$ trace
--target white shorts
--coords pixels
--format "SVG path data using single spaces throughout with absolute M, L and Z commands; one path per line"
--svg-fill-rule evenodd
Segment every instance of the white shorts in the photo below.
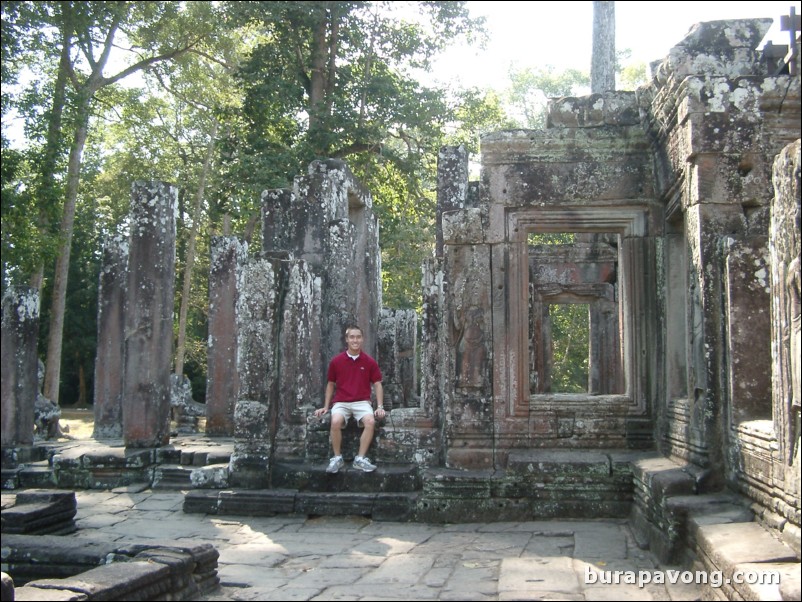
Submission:
M 332 416 L 336 415 L 340 415 L 344 417 L 344 428 L 351 416 L 355 418 L 357 422 L 361 426 L 361 420 L 366 416 L 374 414 L 372 404 L 368 401 L 356 401 L 354 402 L 339 402 L 334 404 L 331 410 Z

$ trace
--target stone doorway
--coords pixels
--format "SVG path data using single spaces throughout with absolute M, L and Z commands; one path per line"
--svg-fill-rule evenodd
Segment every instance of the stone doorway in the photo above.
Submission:
M 493 338 L 496 354 L 506 353 L 509 359 L 506 372 L 494 378 L 494 393 L 497 404 L 497 448 L 521 444 L 521 423 L 527 423 L 526 445 L 530 448 L 620 448 L 651 446 L 649 388 L 654 376 L 656 326 L 650 317 L 655 315 L 654 275 L 656 270 L 654 244 L 646 230 L 648 207 L 602 208 L 587 206 L 566 208 L 518 208 L 506 210 L 507 254 L 508 266 L 502 271 L 494 268 L 494 280 L 506 283 L 507 293 L 495 314 Z M 548 305 L 584 303 L 589 306 L 589 332 L 588 383 L 585 391 L 577 393 L 556 392 L 548 381 L 551 339 L 545 314 Z M 545 233 L 575 233 L 575 242 L 567 245 L 532 245 L 529 241 Z

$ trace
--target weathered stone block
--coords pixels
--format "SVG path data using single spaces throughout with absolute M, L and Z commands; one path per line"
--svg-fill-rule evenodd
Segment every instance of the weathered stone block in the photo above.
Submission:
M 94 428 L 93 437 L 98 438 L 120 438 L 123 434 L 123 403 L 122 396 L 124 379 L 125 325 L 125 306 L 128 275 L 127 271 L 129 250 L 129 240 L 118 235 L 109 238 L 104 244 L 102 264 L 99 278 L 98 299 L 98 317 L 97 350 L 95 364 L 95 382 L 93 407 L 94 417 Z
M 206 398 L 207 412 L 206 433 L 213 436 L 232 436 L 234 431 L 233 416 L 239 389 L 239 373 L 237 369 L 237 355 L 238 347 L 236 310 L 238 297 L 237 274 L 246 260 L 248 246 L 233 237 L 212 237 L 209 283 L 209 301 Z
M 34 407 L 38 391 L 36 343 L 39 327 L 39 291 L 30 287 L 8 287 L 3 295 L 2 302 L 2 385 L 2 444 L 4 448 L 29 445 L 33 444 L 34 414 Z
M 29 583 L 28 586 L 43 589 L 56 587 L 85 594 L 88 598 L 102 600 L 129 599 L 132 594 L 138 599 L 137 593 L 149 586 L 157 585 L 147 593 L 155 597 L 169 591 L 169 582 L 170 571 L 167 566 L 145 562 L 128 562 L 126 563 L 116 563 L 94 568 L 76 576 L 57 580 L 45 579 L 38 579 Z
M 170 420 L 170 369 L 172 358 L 176 233 L 176 213 L 178 190 L 168 184 L 157 182 L 135 182 L 132 187 L 131 218 L 125 316 L 125 364 L 123 390 L 123 431 L 126 445 L 130 447 L 156 447 L 169 444 Z
M 347 515 L 368 516 L 372 514 L 376 494 L 370 493 L 340 493 L 334 494 L 310 492 L 299 492 L 296 497 L 295 508 L 295 513 L 310 515 Z

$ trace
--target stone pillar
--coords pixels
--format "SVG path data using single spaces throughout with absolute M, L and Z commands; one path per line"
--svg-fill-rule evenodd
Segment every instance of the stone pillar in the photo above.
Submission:
M 786 491 L 795 493 L 797 502 L 795 516 L 799 517 L 800 472 L 800 413 L 802 402 L 802 331 L 800 257 L 800 216 L 802 212 L 800 189 L 800 168 L 802 164 L 801 141 L 797 140 L 783 149 L 775 160 L 773 171 L 775 194 L 771 207 L 771 220 L 769 240 L 771 267 L 771 295 L 772 402 L 774 425 L 780 444 L 779 452 L 786 476 Z
M 421 406 L 426 416 L 432 418 L 434 424 L 439 425 L 444 397 L 444 366 L 439 360 L 442 356 L 445 324 L 443 290 L 443 258 L 431 258 L 424 263 L 422 283 L 423 296 L 421 348 Z
M 590 347 L 589 380 L 588 394 L 619 394 L 623 392 L 621 365 L 620 332 L 618 314 L 618 304 L 612 300 L 601 298 L 590 304 L 590 326 L 589 331 Z
M 123 396 L 123 430 L 126 447 L 154 447 L 168 444 L 170 431 L 170 373 L 173 356 L 173 326 L 175 263 L 177 189 L 169 184 L 158 182 L 135 182 L 132 187 L 131 227 L 125 326 L 125 362 Z
M 495 429 L 506 416 L 506 408 L 494 406 L 493 399 L 492 329 L 491 246 L 485 243 L 480 211 L 477 207 L 463 210 L 447 212 L 443 217 L 445 294 L 444 307 L 447 316 L 444 340 L 447 352 L 435 360 L 446 364 L 444 431 L 446 445 L 446 466 L 456 468 L 484 469 L 494 467 Z M 527 325 L 521 325 L 524 330 L 521 336 L 526 337 Z
M 247 259 L 247 244 L 234 237 L 213 237 L 211 243 L 211 261 L 209 281 L 209 297 L 206 407 L 207 414 L 206 433 L 212 436 L 234 436 L 234 413 L 239 387 L 239 374 L 237 368 L 237 326 L 236 315 L 238 271 Z
M 276 366 L 275 359 L 277 341 L 276 328 L 278 289 L 276 270 L 271 260 L 260 258 L 247 261 L 239 272 L 237 280 L 237 370 L 239 374 L 239 392 L 234 414 L 235 449 L 230 462 L 230 485 L 254 488 L 260 488 L 269 486 L 269 466 L 276 407 L 270 401 L 275 399 Z
M 435 254 L 438 258 L 443 256 L 443 247 L 444 243 L 442 217 L 444 212 L 465 208 L 468 192 L 468 154 L 463 145 L 458 146 L 442 146 L 438 155 L 437 182 L 436 229 L 436 249 Z
M 262 192 L 262 250 L 266 253 L 287 253 L 291 255 L 300 256 L 316 265 L 320 264 L 324 237 L 321 220 L 318 215 L 320 208 L 308 203 L 306 199 L 286 189 L 275 189 Z
M 404 407 L 416 407 L 419 403 L 417 391 L 417 359 L 416 355 L 417 345 L 417 313 L 413 310 L 398 310 L 396 324 L 396 370 Z
M 353 246 L 356 235 L 354 224 L 346 218 L 332 221 L 328 227 L 323 266 L 323 282 L 324 294 L 322 302 L 322 310 L 324 346 L 324 355 L 328 360 L 344 350 L 344 328 L 349 324 L 357 322 L 354 293 L 356 281 L 356 269 L 353 263 Z M 359 325 L 364 329 L 366 350 L 368 354 L 375 357 L 375 352 L 367 346 L 375 348 L 376 343 L 365 325 Z
M 413 310 L 404 310 L 382 309 L 379 331 L 379 348 L 378 357 L 383 376 L 384 404 L 387 409 L 417 406 L 417 387 L 415 354 L 417 334 L 417 313 Z
M 94 428 L 93 437 L 98 438 L 121 438 L 123 434 L 123 421 L 122 398 L 124 375 L 124 359 L 125 305 L 127 280 L 128 240 L 118 234 L 109 238 L 104 245 L 98 292 L 98 321 L 97 352 L 95 364 L 94 401 Z
M 32 445 L 34 432 L 34 408 L 38 391 L 37 374 L 37 345 L 39 322 L 39 292 L 34 287 L 8 287 L 2 298 L 2 375 L 2 447 L 10 447 Z
M 373 213 L 371 196 L 341 160 L 329 159 L 311 162 L 306 176 L 296 178 L 292 190 L 271 190 L 263 192 L 263 251 L 272 255 L 281 254 L 308 262 L 313 273 L 321 279 L 321 331 L 323 356 L 326 361 L 344 349 L 344 327 L 351 323 L 359 323 L 365 335 L 365 351 L 372 356 L 376 356 L 379 313 L 381 305 L 381 267 L 378 240 L 378 223 Z
M 303 455 L 306 436 L 307 417 L 315 408 L 322 407 L 324 398 L 325 365 L 321 345 L 321 279 L 314 275 L 309 264 L 301 260 L 283 262 L 287 275 L 286 290 L 283 297 L 279 338 L 281 350 L 279 361 L 277 394 L 278 412 L 276 443 L 276 455 L 297 457 Z

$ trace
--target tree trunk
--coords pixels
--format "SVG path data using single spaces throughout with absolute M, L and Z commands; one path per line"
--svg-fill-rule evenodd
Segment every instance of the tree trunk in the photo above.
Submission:
M 58 71 L 55 83 L 51 110 L 48 119 L 48 126 L 44 156 L 39 175 L 38 197 L 39 213 L 39 228 L 43 242 L 48 235 L 53 208 L 57 207 L 59 200 L 55 176 L 62 139 L 62 119 L 63 111 L 66 101 L 66 89 L 68 81 L 70 66 L 70 51 L 72 47 L 72 38 L 70 12 L 67 8 L 64 13 L 64 17 L 67 24 L 63 27 L 62 36 L 62 46 Z M 44 254 L 29 282 L 31 286 L 41 291 L 43 280 L 45 258 Z
M 314 34 L 311 65 L 309 111 L 309 132 L 315 132 L 320 126 L 321 118 L 324 112 L 325 103 L 326 78 L 328 71 L 327 64 L 328 44 L 327 37 L 328 11 L 321 9 L 319 19 L 314 29 Z
M 613 1 L 603 1 L 593 0 L 593 38 L 591 76 L 591 93 L 602 93 L 615 90 L 615 9 Z
M 370 81 L 374 52 L 376 33 L 378 26 L 378 13 L 374 13 L 374 19 L 373 26 L 371 30 L 370 39 L 366 54 L 364 72 L 362 80 L 362 88 L 360 94 L 358 131 L 361 131 L 364 126 L 367 104 L 367 89 Z
M 334 91 L 334 86 L 336 78 L 336 61 L 338 53 L 339 23 L 339 17 L 337 13 L 337 3 L 332 3 L 332 7 L 329 12 L 330 32 L 328 43 L 328 60 L 325 91 L 325 115 L 327 119 L 331 117 L 333 107 Z
M 45 379 L 43 395 L 58 404 L 59 395 L 63 329 L 69 266 L 75 214 L 83 152 L 88 132 L 89 109 L 93 93 L 85 92 L 79 100 L 78 113 L 78 122 L 70 152 L 68 167 L 67 188 L 60 232 L 60 247 L 56 263 L 49 329 Z
M 198 225 L 201 215 L 206 181 L 210 171 L 215 145 L 215 141 L 219 122 L 214 121 L 204 163 L 199 182 L 193 209 L 193 221 L 189 236 L 185 265 L 180 309 L 179 314 L 179 323 L 174 374 L 183 375 L 186 337 L 186 326 L 190 297 L 192 273 L 194 264 Z
M 79 394 L 77 403 L 75 407 L 83 409 L 88 407 L 87 404 L 87 390 L 85 370 L 82 362 L 79 365 Z M 80 361 L 80 359 L 76 357 L 76 361 Z

